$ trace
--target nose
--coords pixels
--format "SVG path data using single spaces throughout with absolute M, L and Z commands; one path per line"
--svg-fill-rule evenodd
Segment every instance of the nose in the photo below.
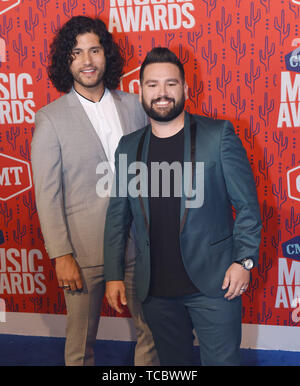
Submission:
M 167 88 L 165 84 L 163 83 L 161 84 L 159 84 L 158 87 L 158 97 L 166 96 L 167 94 Z
M 82 63 L 85 65 L 89 65 L 91 62 L 91 56 L 90 52 L 83 52 L 82 59 Z

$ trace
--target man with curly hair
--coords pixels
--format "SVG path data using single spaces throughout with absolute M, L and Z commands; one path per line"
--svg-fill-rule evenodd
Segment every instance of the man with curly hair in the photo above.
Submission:
M 96 172 L 97 165 L 102 162 L 114 163 L 114 153 L 121 136 L 144 126 L 147 120 L 136 95 L 125 93 L 117 90 L 123 67 L 123 60 L 118 47 L 102 21 L 83 16 L 77 16 L 70 19 L 58 32 L 51 45 L 48 73 L 50 79 L 57 90 L 66 94 L 38 111 L 36 115 L 36 126 L 32 143 L 32 164 L 37 206 L 46 249 L 50 258 L 55 260 L 55 267 L 59 286 L 64 289 L 67 311 L 65 362 L 67 366 L 80 365 L 94 365 L 94 346 L 98 328 L 101 306 L 105 291 L 105 284 L 103 272 L 103 237 L 106 212 L 109 198 L 97 196 L 96 187 L 99 176 Z M 136 299 L 133 281 L 135 262 L 135 247 L 130 237 L 127 244 L 127 263 L 125 271 L 128 293 L 128 306 L 136 328 L 137 340 L 135 351 L 135 365 L 157 365 L 158 361 L 151 332 L 145 322 L 140 303 Z

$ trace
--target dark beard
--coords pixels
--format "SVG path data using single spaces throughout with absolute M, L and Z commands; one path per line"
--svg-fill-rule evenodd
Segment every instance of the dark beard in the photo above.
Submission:
M 179 103 L 175 104 L 175 100 L 171 98 L 165 97 L 161 97 L 156 99 L 151 102 L 151 106 L 148 106 L 145 102 L 143 95 L 142 96 L 142 105 L 147 115 L 152 119 L 159 122 L 166 122 L 170 121 L 174 119 L 181 114 L 184 109 L 185 103 L 185 98 L 183 94 L 182 97 L 178 102 Z M 164 99 L 169 101 L 173 101 L 174 105 L 173 108 L 168 111 L 165 115 L 162 113 L 156 111 L 152 108 L 152 104 L 162 99 Z

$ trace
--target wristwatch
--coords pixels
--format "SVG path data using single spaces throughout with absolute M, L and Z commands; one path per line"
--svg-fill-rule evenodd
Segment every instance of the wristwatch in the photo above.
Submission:
M 235 263 L 237 263 L 243 266 L 243 268 L 249 271 L 254 267 L 254 260 L 251 258 L 243 258 L 245 259 L 235 261 Z

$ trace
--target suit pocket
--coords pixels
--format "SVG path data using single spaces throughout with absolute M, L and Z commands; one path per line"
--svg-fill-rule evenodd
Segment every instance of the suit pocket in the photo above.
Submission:
M 228 248 L 232 247 L 233 241 L 233 235 L 231 234 L 218 240 L 211 241 L 210 244 L 211 249 L 215 251 L 221 251 Z

